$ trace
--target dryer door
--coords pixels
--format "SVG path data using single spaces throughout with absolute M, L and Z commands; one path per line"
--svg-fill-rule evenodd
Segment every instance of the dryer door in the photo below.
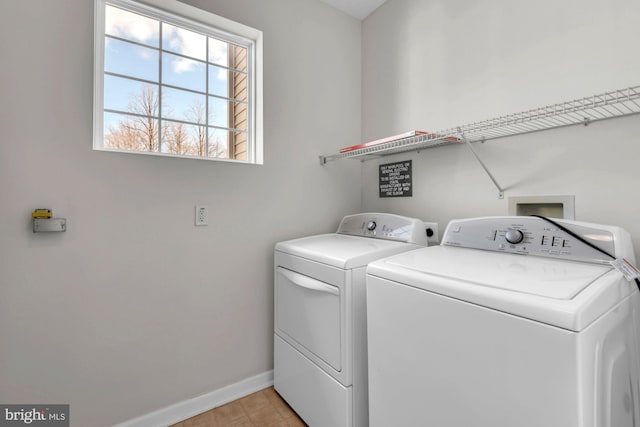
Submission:
M 342 370 L 341 361 L 341 297 L 339 288 L 302 274 L 278 266 L 276 271 L 275 308 L 276 333 L 281 336 L 300 351 L 304 353 L 310 352 L 339 372 Z

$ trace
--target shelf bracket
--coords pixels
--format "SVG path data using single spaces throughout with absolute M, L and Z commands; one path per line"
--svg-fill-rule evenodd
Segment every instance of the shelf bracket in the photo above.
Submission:
M 462 131 L 460 127 L 458 127 L 457 130 L 462 140 L 470 150 L 476 159 L 480 164 L 494 184 L 499 191 L 498 196 L 499 200 L 504 198 L 504 190 L 499 184 L 493 175 L 484 163 L 480 158 Z

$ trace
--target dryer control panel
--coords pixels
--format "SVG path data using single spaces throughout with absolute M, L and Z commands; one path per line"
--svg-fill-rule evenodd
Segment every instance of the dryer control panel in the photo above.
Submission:
M 587 262 L 607 264 L 613 259 L 582 241 L 586 241 L 616 258 L 633 259 L 633 251 L 629 258 L 627 246 L 632 247 L 628 233 L 618 227 L 600 225 L 564 220 L 553 219 L 561 228 L 539 217 L 513 216 L 511 217 L 485 217 L 451 221 L 444 233 L 442 245 L 547 257 Z
M 339 234 L 345 234 L 373 238 L 377 238 L 417 244 L 427 246 L 428 240 L 434 237 L 436 242 L 438 237 L 437 223 L 426 223 L 418 219 L 396 215 L 383 213 L 362 213 L 358 214 L 345 216 L 341 222 L 337 232 Z

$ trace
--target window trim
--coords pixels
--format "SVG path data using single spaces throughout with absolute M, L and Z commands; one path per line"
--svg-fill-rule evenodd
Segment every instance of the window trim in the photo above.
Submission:
M 137 0 L 94 0 L 94 37 L 93 150 L 108 151 L 205 160 L 224 161 L 245 164 L 263 164 L 263 35 L 261 31 L 175 0 L 149 0 L 143 3 Z M 250 141 L 246 160 L 240 160 L 224 158 L 189 156 L 159 152 L 120 150 L 104 147 L 104 61 L 105 39 L 105 4 L 123 7 L 133 12 L 159 20 L 167 18 L 170 24 L 177 24 L 215 37 L 216 34 L 227 41 L 247 48 L 248 75 L 247 82 L 249 97 L 249 114 L 247 133 Z

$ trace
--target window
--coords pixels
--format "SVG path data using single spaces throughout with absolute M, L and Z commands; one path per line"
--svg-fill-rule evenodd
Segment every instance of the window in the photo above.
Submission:
M 154 0 L 163 9 L 155 8 L 130 0 L 96 0 L 96 38 L 94 104 L 94 149 L 163 155 L 239 161 L 249 163 L 262 163 L 261 32 L 173 0 Z

